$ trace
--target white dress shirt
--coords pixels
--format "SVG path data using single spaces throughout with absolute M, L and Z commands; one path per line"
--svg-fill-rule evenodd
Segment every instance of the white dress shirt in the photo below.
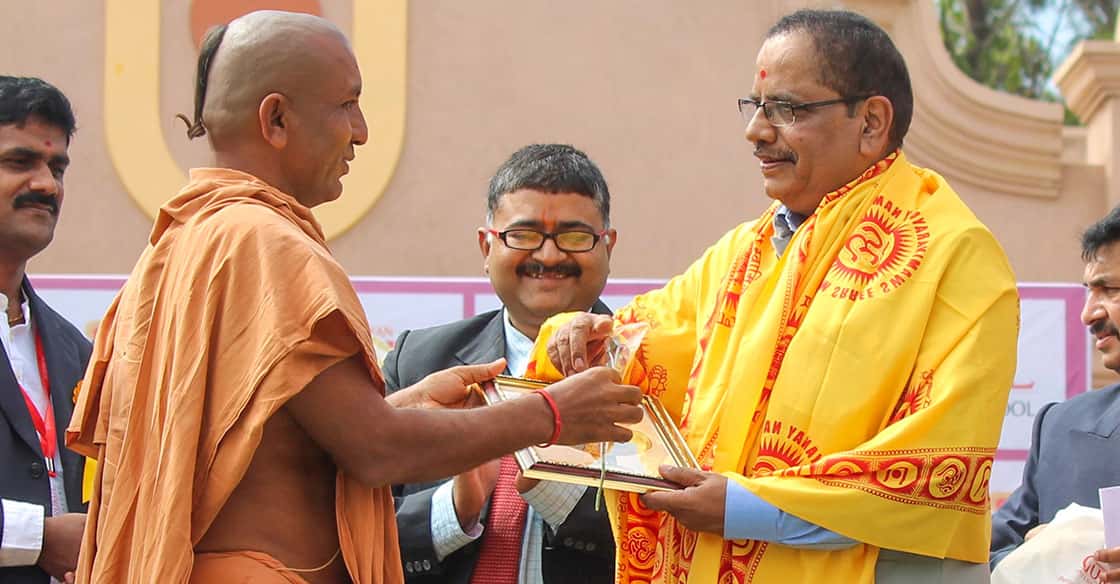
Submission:
M 55 477 L 49 477 L 52 507 L 49 511 L 39 504 L 0 498 L 3 509 L 3 530 L 0 549 L 0 567 L 8 567 L 34 565 L 38 560 L 41 551 L 45 517 L 66 513 L 67 508 L 60 455 L 57 450 L 54 457 Z M 24 324 L 9 326 L 7 318 L 0 318 L 0 340 L 17 381 L 27 393 L 40 415 L 45 417 L 49 396 L 40 376 L 32 318 L 26 300 L 21 307 L 24 317 Z M 6 295 L 0 293 L 0 313 L 6 314 L 8 303 Z

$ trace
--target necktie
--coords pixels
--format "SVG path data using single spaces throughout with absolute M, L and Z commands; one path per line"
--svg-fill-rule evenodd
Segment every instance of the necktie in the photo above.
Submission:
M 471 584 L 512 584 L 517 582 L 522 544 L 522 537 L 526 519 L 527 504 L 517 491 L 515 484 L 518 468 L 516 460 L 511 455 L 501 458 L 498 480 L 492 496 L 478 560 L 471 579 Z

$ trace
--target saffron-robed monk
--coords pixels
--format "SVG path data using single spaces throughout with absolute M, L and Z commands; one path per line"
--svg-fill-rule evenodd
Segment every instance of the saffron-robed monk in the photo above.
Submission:
M 341 180 L 368 130 L 357 100 L 363 83 L 348 41 L 332 24 L 314 16 L 270 11 L 251 13 L 209 33 L 201 50 L 193 136 L 207 135 L 215 168 L 192 169 L 190 183 L 161 209 L 146 249 L 97 331 L 93 357 L 67 439 L 72 447 L 101 461 L 78 569 L 78 582 L 400 582 L 401 570 L 389 485 L 446 477 L 530 444 L 551 441 L 574 443 L 628 439 L 631 432 L 615 424 L 638 421 L 640 393 L 603 368 L 550 388 L 546 394 L 478 409 L 403 406 L 460 406 L 468 402 L 468 385 L 503 371 L 504 361 L 437 372 L 386 401 L 363 309 L 342 267 L 333 259 L 310 208 L 341 196 Z

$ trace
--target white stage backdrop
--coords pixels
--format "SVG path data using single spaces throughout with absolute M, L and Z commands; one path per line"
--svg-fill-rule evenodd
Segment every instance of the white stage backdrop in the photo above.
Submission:
M 1006 412 L 1000 446 L 990 483 L 994 503 L 998 505 L 1018 484 L 1029 447 L 1032 423 L 1036 412 L 1046 403 L 1063 400 L 1088 389 L 1089 370 L 1088 335 L 1078 319 L 1085 291 L 1079 285 L 1023 284 L 1020 288 L 1022 313 L 1018 353 L 1018 368 Z M 353 278 L 354 284 L 368 316 L 379 354 L 383 357 L 402 330 L 426 327 L 453 321 L 498 307 L 498 302 L 486 279 L 386 278 Z M 124 277 L 52 276 L 32 276 L 33 284 L 50 305 L 92 337 L 98 321 L 123 283 Z M 657 280 L 625 280 L 609 282 L 603 297 L 608 306 L 618 308 L 636 295 L 661 285 Z

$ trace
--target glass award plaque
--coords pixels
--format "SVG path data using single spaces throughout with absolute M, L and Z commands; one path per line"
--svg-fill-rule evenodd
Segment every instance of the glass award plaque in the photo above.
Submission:
M 515 455 L 524 477 L 599 487 L 604 461 L 606 466 L 601 486 L 610 489 L 642 493 L 653 490 L 676 490 L 682 487 L 662 478 L 658 469 L 661 464 L 699 469 L 699 465 L 687 446 L 674 422 L 657 399 L 648 395 L 643 398 L 644 417 L 641 422 L 626 426 L 634 432 L 630 442 L 595 443 L 578 446 L 534 446 L 518 451 Z M 511 399 L 518 399 L 546 387 L 547 383 L 517 378 L 501 376 L 480 385 L 486 400 L 490 404 Z

